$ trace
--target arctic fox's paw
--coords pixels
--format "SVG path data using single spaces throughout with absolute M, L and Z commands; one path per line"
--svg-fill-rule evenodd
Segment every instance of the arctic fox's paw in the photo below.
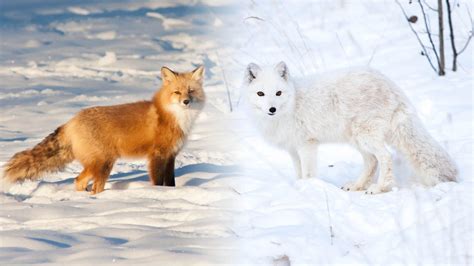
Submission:
M 347 183 L 343 186 L 341 188 L 342 190 L 347 191 L 359 191 L 364 189 L 364 187 L 357 184 L 353 182 L 349 182 Z
M 381 193 L 386 192 L 390 189 L 383 187 L 382 187 L 378 184 L 371 184 L 367 190 L 366 190 L 365 194 L 377 194 Z

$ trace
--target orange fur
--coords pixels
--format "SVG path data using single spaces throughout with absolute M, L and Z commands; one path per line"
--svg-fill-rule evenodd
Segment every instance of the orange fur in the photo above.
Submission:
M 184 143 L 189 129 L 195 118 L 194 114 L 198 114 L 205 100 L 202 84 L 204 69 L 200 67 L 189 73 L 176 73 L 163 66 L 162 71 L 163 84 L 160 90 L 156 92 L 152 100 L 111 106 L 103 106 L 88 108 L 81 111 L 68 122 L 32 149 L 15 154 L 5 167 L 5 178 L 10 181 L 15 181 L 34 178 L 45 172 L 57 171 L 74 159 L 78 160 L 85 168 L 76 179 L 76 190 L 81 191 L 85 190 L 90 180 L 94 180 L 92 193 L 98 193 L 104 190 L 105 183 L 116 160 L 122 157 L 146 157 L 149 162 L 149 173 L 151 182 L 155 185 L 161 185 L 174 186 L 174 159 Z M 42 167 L 46 162 L 50 162 L 46 167 Z M 183 104 L 187 99 L 189 104 Z

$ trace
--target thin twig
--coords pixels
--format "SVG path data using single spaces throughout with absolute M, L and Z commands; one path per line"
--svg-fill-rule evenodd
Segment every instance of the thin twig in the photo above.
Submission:
M 430 9 L 435 12 L 438 12 L 438 9 L 432 7 L 425 1 L 427 0 L 423 0 L 424 4 Z
M 441 70 L 441 64 L 440 59 L 433 40 L 431 35 L 430 28 L 428 24 L 428 20 L 425 12 L 424 7 L 420 0 L 418 0 L 419 5 L 421 9 L 423 15 L 425 27 L 428 33 L 428 37 L 431 45 L 433 47 L 433 51 L 435 55 L 438 65 L 438 70 Z M 436 71 L 437 73 L 439 72 L 437 71 Z
M 253 19 L 263 21 L 265 21 L 265 19 L 255 16 L 251 16 L 244 18 L 244 21 Z
M 367 66 L 371 66 L 370 65 L 378 49 L 381 45 L 382 41 L 383 40 L 385 36 L 385 32 L 387 25 L 387 23 L 383 31 L 382 37 L 380 38 L 378 43 L 374 49 L 369 60 L 367 64 Z
M 461 50 L 460 48 L 460 52 L 459 50 L 458 55 L 464 52 L 465 50 L 468 46 L 470 42 L 473 37 L 473 34 L 472 31 L 468 38 L 465 44 Z
M 300 28 L 300 26 L 293 18 L 293 22 L 296 26 L 296 29 L 299 36 L 302 41 L 307 53 L 312 57 L 311 60 L 311 64 L 313 65 L 313 69 L 315 70 L 319 68 L 316 64 L 317 62 L 312 51 L 306 43 L 305 39 L 306 39 L 303 35 Z
M 231 112 L 233 112 L 233 108 L 231 99 L 230 92 L 227 80 L 224 69 L 222 66 L 218 52 L 216 52 L 217 60 L 219 67 L 221 70 L 223 78 L 224 83 L 226 88 L 228 100 L 230 111 Z
M 472 22 L 472 18 L 469 10 L 467 7 L 467 11 L 471 21 L 472 28 L 466 41 L 464 45 L 461 50 L 457 51 L 455 40 L 453 25 L 452 14 L 451 4 L 449 0 L 446 0 L 447 9 L 449 26 L 450 32 L 450 36 L 451 46 L 453 54 L 453 59 L 452 70 L 455 71 L 457 70 L 457 59 L 460 54 L 463 53 L 468 46 L 473 36 L 474 29 L 474 25 Z
M 471 29 L 470 34 L 467 39 L 466 42 L 463 47 L 458 53 L 458 55 L 459 55 L 465 51 L 465 50 L 468 46 L 470 42 L 473 37 L 474 33 L 474 22 L 472 18 L 471 14 L 468 8 L 467 9 L 468 15 L 470 19 L 471 23 Z
M 402 11 L 402 12 L 406 19 L 411 30 L 415 35 L 420 45 L 421 46 L 428 61 L 433 70 L 437 73 L 438 72 L 434 65 L 433 64 L 425 47 L 418 34 L 411 24 L 411 23 L 409 20 L 409 18 L 403 7 L 398 0 L 395 0 L 396 2 L 399 6 Z
M 276 36 L 282 39 L 286 40 L 287 44 L 290 49 L 290 51 L 288 52 L 296 53 L 298 56 L 300 60 L 295 59 L 295 65 L 297 65 L 302 73 L 305 73 L 305 69 L 307 69 L 304 62 L 304 56 L 293 41 L 293 38 L 290 38 L 284 27 L 280 27 L 280 26 L 275 24 L 272 20 L 268 20 L 262 19 L 259 17 L 253 16 L 247 17 L 251 19 L 256 19 L 264 22 L 281 35 L 277 35 L 271 34 L 271 36 L 275 43 L 276 43 L 280 48 L 283 41 L 279 41 L 275 39 L 275 35 Z M 271 14 L 269 14 L 269 18 Z
M 329 225 L 329 229 L 331 245 L 333 245 L 334 233 L 333 229 L 331 216 L 330 211 L 328 200 L 327 192 L 325 188 L 324 189 L 325 197 L 327 210 Z
M 343 51 L 346 58 L 347 59 L 348 59 L 348 55 L 341 41 L 338 33 L 336 32 L 335 31 L 337 39 L 339 44 Z
M 369 60 L 367 64 L 367 66 L 371 66 L 370 65 L 373 59 L 374 58 L 377 51 L 380 45 L 380 42 L 374 49 Z

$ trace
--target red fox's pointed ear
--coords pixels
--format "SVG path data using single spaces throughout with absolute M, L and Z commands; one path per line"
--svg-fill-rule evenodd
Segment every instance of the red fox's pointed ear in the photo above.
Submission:
M 176 73 L 167 67 L 166 68 L 165 66 L 161 68 L 161 76 L 164 83 L 171 82 L 175 80 L 176 78 Z
M 205 70 L 204 66 L 200 65 L 202 66 L 197 67 L 196 69 L 192 71 L 192 78 L 197 81 L 202 82 L 204 76 Z

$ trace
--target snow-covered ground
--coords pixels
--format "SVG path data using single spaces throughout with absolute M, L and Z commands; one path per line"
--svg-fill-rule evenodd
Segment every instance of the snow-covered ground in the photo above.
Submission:
M 396 4 L 391 1 L 251 1 L 238 3 L 229 1 L 84 1 L 79 4 L 65 1 L 2 1 L 0 10 L 0 163 L 5 163 L 15 152 L 31 147 L 82 108 L 97 105 L 109 105 L 149 98 L 160 85 L 159 70 L 163 64 L 183 72 L 200 63 L 207 67 L 206 88 L 208 103 L 177 162 L 177 188 L 153 187 L 149 185 L 144 161 L 120 161 L 115 165 L 105 191 L 95 196 L 74 191 L 73 179 L 81 170 L 80 164 L 73 163 L 63 172 L 47 176 L 42 181 L 19 183 L 0 195 L 0 263 L 160 264 L 169 265 L 236 263 L 288 265 L 293 264 L 362 263 L 366 264 L 409 263 L 473 264 L 473 202 L 472 152 L 473 144 L 473 79 L 472 44 L 460 58 L 458 73 L 448 72 L 446 77 L 437 77 L 419 52 L 420 48 Z M 244 69 L 248 63 L 273 64 L 281 60 L 287 62 L 294 77 L 341 68 L 370 65 L 391 78 L 402 87 L 417 109 L 428 130 L 452 155 L 460 169 L 460 183 L 444 183 L 432 188 L 425 188 L 406 178 L 401 179 L 395 191 L 374 196 L 339 190 L 340 185 L 356 178 L 361 170 L 361 159 L 357 153 L 345 145 L 327 145 L 320 148 L 318 169 L 321 180 L 296 180 L 289 157 L 284 153 L 266 144 L 246 120 L 240 89 Z M 470 24 L 465 7 L 472 9 L 470 1 L 460 1 L 457 37 L 460 44 L 466 39 Z M 407 176 L 406 171 L 400 162 L 399 176 Z
M 231 185 L 241 176 L 233 154 L 238 140 L 226 131 L 230 124 L 226 116 L 229 111 L 226 95 L 216 57 L 219 48 L 217 34 L 208 33 L 220 27 L 217 18 L 209 15 L 227 7 L 202 4 L 195 6 L 189 1 L 170 1 L 121 3 L 117 1 L 99 4 L 92 0 L 76 6 L 59 1 L 40 3 L 35 1 L 2 4 L 1 24 L 0 159 L 3 165 L 15 152 L 31 147 L 82 108 L 97 105 L 108 105 L 150 98 L 161 83 L 159 78 L 160 68 L 165 65 L 179 71 L 189 71 L 199 64 L 205 64 L 207 69 L 206 88 L 208 103 L 191 135 L 187 146 L 177 159 L 177 188 L 154 187 L 149 184 L 145 161 L 120 161 L 115 165 L 105 192 L 95 196 L 74 191 L 73 179 L 81 170 L 79 163 L 72 163 L 64 172 L 47 176 L 43 181 L 18 184 L 1 195 L 0 228 L 0 263 L 80 263 L 87 265 L 97 263 L 158 264 L 162 265 L 199 263 L 204 264 L 221 263 L 232 259 L 235 234 L 231 228 L 233 205 L 238 194 Z

